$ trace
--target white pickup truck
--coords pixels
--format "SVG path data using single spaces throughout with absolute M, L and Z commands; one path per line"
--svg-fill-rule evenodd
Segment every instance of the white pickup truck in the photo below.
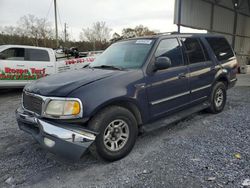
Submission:
M 87 64 L 93 62 L 95 58 L 95 56 L 80 58 L 68 59 L 70 58 L 61 58 L 57 60 L 56 52 L 53 49 L 30 46 L 18 45 L 0 45 L 0 88 L 13 88 L 22 87 L 26 85 L 27 83 L 45 76 L 53 74 L 62 72 L 75 70 L 83 68 Z

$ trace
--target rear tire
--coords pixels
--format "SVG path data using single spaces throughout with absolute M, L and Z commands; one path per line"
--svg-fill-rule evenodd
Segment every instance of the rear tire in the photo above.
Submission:
M 226 87 L 224 83 L 222 82 L 216 82 L 213 88 L 211 93 L 210 100 L 211 105 L 208 109 L 209 112 L 212 113 L 216 114 L 221 112 L 224 108 L 226 103 L 227 96 L 226 91 Z
M 111 106 L 106 108 L 100 112 L 90 121 L 88 125 L 89 129 L 99 133 L 96 137 L 96 139 L 89 149 L 92 155 L 99 159 L 101 158 L 108 161 L 113 161 L 118 160 L 126 156 L 132 149 L 135 143 L 138 133 L 138 129 L 137 122 L 134 116 L 130 111 L 125 108 L 118 106 Z

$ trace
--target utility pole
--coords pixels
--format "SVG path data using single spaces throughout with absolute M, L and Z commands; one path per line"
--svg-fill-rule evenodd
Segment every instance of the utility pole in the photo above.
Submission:
M 55 24 L 56 38 L 56 47 L 59 47 L 58 34 L 57 20 L 57 11 L 56 4 L 56 0 L 54 0 L 54 5 L 55 19 Z
M 68 24 L 64 23 L 64 37 L 65 37 L 64 41 L 66 44 L 67 38 L 67 25 Z

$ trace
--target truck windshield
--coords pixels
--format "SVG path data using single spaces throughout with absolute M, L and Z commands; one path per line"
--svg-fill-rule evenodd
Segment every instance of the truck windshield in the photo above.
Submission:
M 108 48 L 92 63 L 91 63 L 90 67 L 97 68 L 103 68 L 132 69 L 136 69 L 141 67 L 145 61 L 150 50 L 153 45 L 154 41 L 153 39 L 141 39 L 139 40 L 132 40 L 115 43 Z

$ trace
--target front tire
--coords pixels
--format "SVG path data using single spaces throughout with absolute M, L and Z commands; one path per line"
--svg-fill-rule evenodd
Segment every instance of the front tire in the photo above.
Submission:
M 106 108 L 97 114 L 90 122 L 88 128 L 99 133 L 96 138 L 95 142 L 90 146 L 90 151 L 95 157 L 104 159 L 108 161 L 113 161 L 118 160 L 126 156 L 132 149 L 135 143 L 138 133 L 138 129 L 137 122 L 134 116 L 130 111 L 125 108 L 118 106 L 111 106 Z
M 213 88 L 211 93 L 210 100 L 211 105 L 208 109 L 208 111 L 215 114 L 219 113 L 224 109 L 226 102 L 227 96 L 226 91 L 226 87 L 224 83 L 222 82 L 216 82 Z

